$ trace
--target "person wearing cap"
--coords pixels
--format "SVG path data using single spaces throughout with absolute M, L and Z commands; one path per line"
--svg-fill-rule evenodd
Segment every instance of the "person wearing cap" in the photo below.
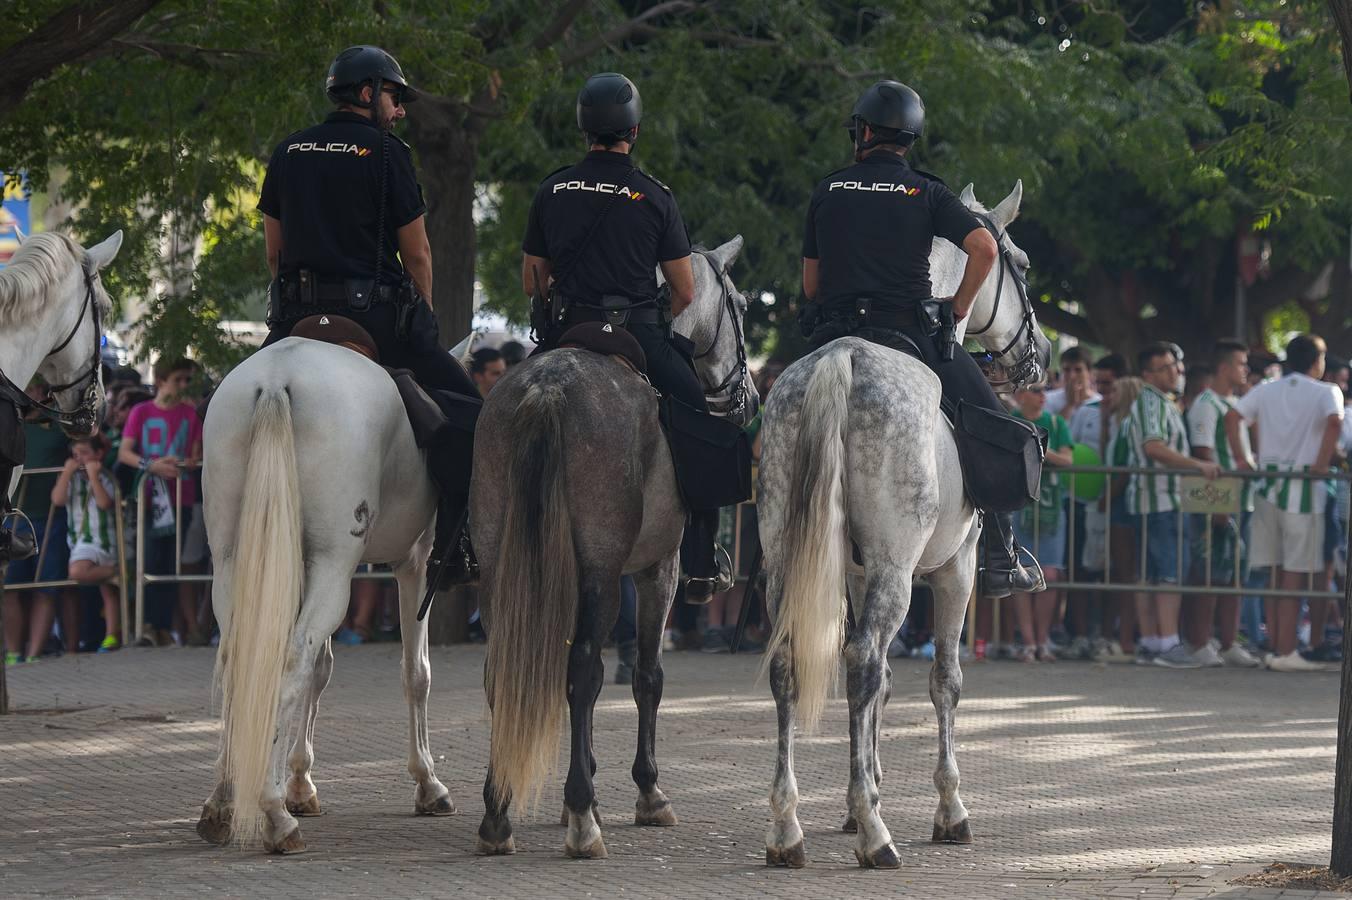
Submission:
M 547 294 L 550 313 L 538 319 L 539 352 L 556 346 L 569 329 L 582 323 L 606 321 L 605 306 L 627 308 L 624 326 L 641 348 L 650 381 L 661 392 L 707 415 L 708 407 L 692 361 L 693 343 L 672 329 L 671 321 L 693 301 L 695 286 L 688 233 L 670 188 L 635 165 L 631 154 L 640 132 L 643 105 L 636 85 L 621 73 L 600 73 L 586 80 L 576 100 L 577 123 L 589 147 L 583 160 L 550 173 L 540 184 L 531 206 L 523 244 L 522 279 L 524 290 L 538 306 Z M 692 602 L 704 602 L 733 584 L 729 561 L 715 549 L 718 510 L 691 510 L 680 557 L 688 577 L 685 596 Z M 670 293 L 659 292 L 656 273 L 659 266 Z
M 269 163 L 257 207 L 263 213 L 267 260 L 272 275 L 266 347 L 290 335 L 298 322 L 311 316 L 344 317 L 358 324 L 374 343 L 384 366 L 411 370 L 421 386 L 478 399 L 478 390 L 459 362 L 439 345 L 437 322 L 432 309 L 432 261 L 425 225 L 426 208 L 408 145 L 390 133 L 390 128 L 405 115 L 405 105 L 418 97 L 395 58 L 379 47 L 364 45 L 344 49 L 329 67 L 324 90 L 336 107 L 321 123 L 289 135 L 276 146 Z M 463 453 L 428 448 L 429 467 L 443 492 L 431 565 L 443 587 L 472 578 L 473 563 L 466 543 L 449 525 L 460 520 L 468 500 L 463 474 Z
M 924 130 L 925 107 L 917 92 L 897 81 L 885 80 L 871 85 L 855 103 L 849 125 L 855 164 L 829 174 L 815 189 L 809 202 L 802 255 L 804 293 L 808 301 L 799 319 L 814 348 L 852 333 L 896 347 L 912 342 L 924 361 L 939 377 L 945 398 L 1004 413 L 1004 409 L 973 358 L 962 352 L 947 354 L 940 330 L 932 326 L 921 305 L 933 299 L 928 260 L 935 237 L 945 238 L 964 250 L 969 258 L 956 295 L 942 300 L 951 307 L 952 321 L 963 320 L 998 255 L 997 244 L 985 226 L 940 179 L 911 168 L 905 155 Z M 1046 586 L 1036 567 L 1021 565 L 1010 513 L 985 512 L 985 560 L 981 577 L 983 595 L 994 598 L 1041 591 Z

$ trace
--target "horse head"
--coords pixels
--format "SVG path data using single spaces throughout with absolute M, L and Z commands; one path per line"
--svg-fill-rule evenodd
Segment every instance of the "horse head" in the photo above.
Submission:
M 695 299 L 674 323 L 676 331 L 692 341 L 696 369 L 712 413 L 725 416 L 739 425 L 747 425 L 758 412 L 759 397 L 747 364 L 743 325 L 747 304 L 746 298 L 738 291 L 728 271 L 743 247 L 743 238 L 738 235 L 713 250 L 694 248 L 692 263 L 695 279 Z
M 101 365 L 102 322 L 111 305 L 98 274 L 115 258 L 124 237 L 120 230 L 87 251 L 67 235 L 52 233 L 27 236 L 8 266 L 10 284 L 0 287 L 9 334 L 26 345 L 13 351 L 10 358 L 20 361 L 9 375 L 26 382 L 35 371 L 49 384 L 56 407 L 43 407 L 70 437 L 85 437 L 95 433 L 102 418 L 104 399 Z
M 1020 385 L 1041 381 L 1050 363 L 1051 345 L 1038 325 L 1028 287 L 1029 258 L 1008 233 L 1008 228 L 1018 215 L 1023 191 L 1021 179 L 1008 196 L 989 211 L 976 200 L 971 183 L 960 194 L 960 201 L 979 218 L 995 238 L 999 251 L 998 259 L 979 290 L 958 337 L 971 337 L 987 352 L 978 359 L 996 390 L 1011 390 Z M 931 262 L 936 284 L 936 296 L 947 296 L 955 291 L 967 258 L 959 249 L 945 241 L 936 241 Z M 948 290 L 940 290 L 937 286 L 942 277 Z

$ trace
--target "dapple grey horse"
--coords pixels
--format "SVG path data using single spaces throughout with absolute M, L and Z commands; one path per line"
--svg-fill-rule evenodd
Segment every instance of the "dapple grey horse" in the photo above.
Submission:
M 428 735 L 427 708 L 430 680 L 426 624 L 418 620 L 437 495 L 393 379 L 375 363 L 351 349 L 292 336 L 254 354 L 229 373 L 212 398 L 204 426 L 204 507 L 215 568 L 212 602 L 222 633 L 216 673 L 223 695 L 221 747 L 215 789 L 203 808 L 197 831 L 208 842 L 249 844 L 259 838 L 271 853 L 297 853 L 307 848 L 295 816 L 319 815 L 321 808 L 312 776 L 314 727 L 320 696 L 332 674 L 331 634 L 340 626 L 348 605 L 350 580 L 358 563 L 390 563 L 398 584 L 404 691 L 409 710 L 409 772 L 416 781 L 415 814 L 444 815 L 455 811 L 447 789 L 435 776 Z
M 639 789 L 635 820 L 638 825 L 675 825 L 676 815 L 658 784 L 654 745 L 657 709 L 662 694 L 661 635 L 678 581 L 678 552 L 685 514 L 652 387 L 620 361 L 580 349 L 559 349 L 534 358 L 515 368 L 494 387 L 478 419 L 470 516 L 482 572 L 481 608 L 488 637 L 485 683 L 491 711 L 490 766 L 484 789 L 486 812 L 479 830 L 479 851 L 490 855 L 515 851 L 509 805 L 536 799 L 555 758 L 566 704 L 571 716 L 570 765 L 565 788 L 566 854 L 595 859 L 606 855 L 593 790 L 592 709 L 603 682 L 602 646 L 618 617 L 621 575 L 632 574 L 638 590 L 637 656 L 632 690 L 639 709 L 638 749 L 632 772 Z M 696 367 L 713 410 L 723 410 L 742 425 L 756 412 L 757 400 L 741 346 L 741 321 L 747 305 L 726 272 L 743 245 L 740 236 L 715 250 L 694 253 L 695 299 L 675 324 L 697 347 Z
M 939 761 L 934 780 L 940 795 L 933 840 L 970 842 L 968 815 L 958 795 L 959 778 L 953 750 L 953 716 L 962 682 L 958 659 L 960 633 L 977 569 L 978 516 L 964 493 L 962 473 L 951 429 L 941 413 L 939 379 L 915 357 L 852 336 L 834 340 L 788 367 L 777 382 L 764 411 L 758 509 L 768 580 L 767 604 L 775 625 L 765 659 L 778 712 L 778 764 L 770 796 L 773 819 L 767 838 L 766 863 L 798 867 L 806 863 L 803 834 L 796 815 L 798 797 L 792 753 L 795 710 L 808 730 L 815 725 L 837 674 L 842 644 L 847 672 L 851 766 L 848 797 L 850 819 L 857 825 L 856 855 L 861 866 L 897 867 L 900 859 L 880 815 L 878 733 L 892 678 L 885 651 L 909 610 L 912 577 L 926 575 L 934 594 L 936 654 L 929 683 L 939 725 Z M 1021 184 L 989 214 L 975 201 L 969 184 L 961 199 L 995 230 L 1001 252 L 965 321 L 976 324 L 975 340 L 993 352 L 992 366 L 1005 370 L 1006 381 L 1040 380 L 1051 348 L 1037 326 L 1023 283 L 1029 260 L 1005 232 L 1019 211 Z M 937 238 L 930 259 L 935 296 L 950 296 L 959 283 L 967 257 L 957 246 Z M 847 576 L 856 627 L 845 638 Z M 862 553 L 863 569 L 851 567 L 851 539 Z

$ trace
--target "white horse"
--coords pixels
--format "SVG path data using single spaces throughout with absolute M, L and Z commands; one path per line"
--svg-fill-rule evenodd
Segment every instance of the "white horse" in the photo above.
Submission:
M 7 382 L 5 394 L 20 394 L 36 373 L 52 386 L 56 406 L 46 410 L 72 437 L 87 436 L 96 430 L 101 419 L 103 400 L 100 348 L 102 334 L 101 323 L 111 306 L 98 274 L 117 256 L 123 236 L 120 230 L 87 250 L 65 234 L 51 231 L 21 239 L 21 247 L 0 272 L 0 383 Z M 17 467 L 5 485 L 11 494 L 21 472 Z M 23 398 L 18 405 L 27 406 L 32 403 Z
M 844 647 L 850 720 L 851 766 L 848 794 L 850 820 L 857 825 L 856 857 L 863 867 L 897 867 L 900 860 L 879 811 L 880 764 L 877 746 L 882 712 L 891 690 L 885 650 L 909 611 L 912 577 L 926 575 L 934 594 L 936 653 L 929 686 L 939 723 L 939 760 L 934 779 L 941 797 L 932 832 L 935 841 L 971 842 L 968 814 L 958 795 L 959 778 L 953 750 L 953 712 L 960 694 L 959 637 L 977 569 L 978 516 L 966 496 L 954 437 L 940 410 L 940 383 L 924 363 L 906 354 L 852 336 L 835 340 L 787 367 L 765 406 L 758 506 L 768 580 L 768 606 L 775 625 L 766 662 L 778 711 L 778 764 L 771 792 L 773 821 L 767 837 L 766 864 L 799 867 L 806 862 L 792 759 L 795 702 L 807 730 L 817 723 Z M 1022 183 L 988 215 L 965 188 L 962 202 L 984 216 L 995 232 L 1002 254 L 979 291 L 967 321 L 978 323 L 979 339 L 1011 382 L 1039 379 L 1050 348 L 1038 328 L 1023 286 L 1028 259 L 1004 231 L 1018 213 Z M 936 297 L 953 294 L 967 259 L 958 247 L 940 238 L 934 242 L 930 262 Z M 856 625 L 845 638 L 846 583 Z M 863 569 L 851 566 L 851 540 L 861 549 Z
M 223 695 L 221 748 L 215 790 L 203 809 L 197 832 L 209 842 L 250 844 L 260 837 L 266 849 L 281 854 L 305 850 L 296 815 L 318 815 L 321 809 L 312 777 L 314 724 L 319 698 L 332 673 L 331 635 L 340 625 L 349 602 L 349 581 L 358 563 L 391 563 L 398 583 L 403 654 L 403 686 L 410 713 L 409 771 L 416 781 L 415 813 L 440 816 L 455 811 L 447 789 L 434 775 L 426 713 L 430 682 L 426 624 L 418 620 L 437 494 L 392 378 L 373 361 L 344 347 L 291 337 L 260 351 L 231 371 L 212 398 L 204 428 L 204 505 L 215 567 L 213 606 L 222 630 L 216 673 Z

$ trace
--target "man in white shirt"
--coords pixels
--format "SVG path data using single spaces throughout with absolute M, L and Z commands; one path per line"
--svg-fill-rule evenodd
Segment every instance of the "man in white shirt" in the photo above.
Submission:
M 1239 446 L 1243 421 L 1255 424 L 1260 469 L 1274 474 L 1260 482 L 1252 523 L 1251 566 L 1281 567 L 1277 586 L 1286 590 L 1308 589 L 1315 573 L 1323 570 L 1324 511 L 1328 496 L 1324 480 L 1283 477 L 1280 472 L 1327 473 L 1342 428 L 1343 402 L 1337 386 L 1319 381 L 1324 371 L 1326 344 L 1317 335 L 1298 335 L 1286 345 L 1286 376 L 1251 389 L 1226 415 L 1226 430 L 1232 446 Z M 1310 671 L 1324 668 L 1303 659 L 1297 651 L 1297 630 L 1301 601 L 1296 597 L 1269 598 L 1265 603 L 1269 634 L 1274 652 L 1266 661 L 1273 671 Z M 1242 470 L 1252 469 L 1246 460 L 1236 460 Z
M 1099 394 L 1094 390 L 1090 369 L 1090 358 L 1084 349 L 1079 346 L 1073 346 L 1064 351 L 1059 357 L 1063 386 L 1046 392 L 1044 409 L 1055 415 L 1060 415 L 1069 422 L 1076 411 L 1086 402 L 1099 398 Z
M 1248 349 L 1243 342 L 1222 339 L 1214 346 L 1211 385 L 1198 393 L 1186 413 L 1192 456 L 1217 462 L 1223 471 L 1235 471 L 1241 458 L 1252 466 L 1247 429 L 1240 429 L 1240 444 L 1231 445 L 1225 427 L 1225 416 L 1238 400 L 1237 394 L 1248 384 Z M 1236 642 L 1239 620 L 1239 595 L 1198 594 L 1185 607 L 1186 637 L 1194 649 L 1194 658 L 1208 666 L 1256 667 L 1262 663 Z M 1205 586 L 1209 567 L 1211 585 L 1233 585 L 1241 563 L 1240 524 L 1233 515 L 1219 514 L 1214 516 L 1196 515 L 1193 522 L 1196 544 L 1203 552 L 1195 556 L 1196 582 Z M 1253 511 L 1252 481 L 1244 480 L 1240 493 L 1241 517 Z M 1219 617 L 1219 652 L 1211 646 L 1213 619 Z M 1210 544 L 1205 540 L 1208 528 L 1212 534 Z M 1206 559 L 1206 547 L 1210 547 L 1210 559 Z

